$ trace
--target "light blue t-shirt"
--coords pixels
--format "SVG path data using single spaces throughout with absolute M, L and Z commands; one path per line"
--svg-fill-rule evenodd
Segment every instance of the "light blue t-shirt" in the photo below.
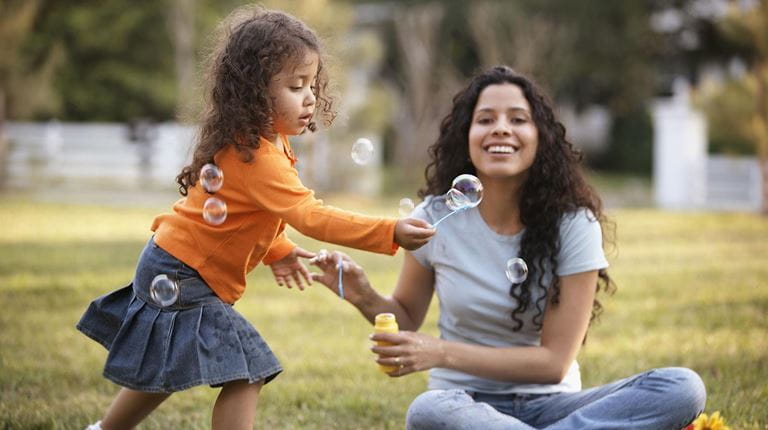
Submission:
M 509 293 L 511 283 L 505 275 L 506 263 L 510 258 L 518 257 L 523 231 L 511 236 L 501 235 L 493 231 L 484 221 L 476 207 L 456 213 L 439 224 L 436 235 L 426 245 L 411 253 L 418 262 L 435 273 L 434 287 L 439 300 L 440 312 L 438 325 L 442 339 L 452 341 L 496 347 L 540 345 L 540 331 L 533 322 L 535 307 L 519 315 L 524 324 L 520 331 L 514 331 L 515 322 L 510 318 L 516 303 Z M 603 251 L 601 227 L 591 212 L 586 209 L 564 215 L 560 225 L 560 246 L 557 275 L 562 276 L 605 268 L 609 266 Z M 461 389 L 489 393 L 541 393 L 577 391 L 582 389 L 578 363 L 574 361 L 563 381 L 558 384 L 518 384 L 488 379 L 449 369 L 435 368 L 430 371 L 429 389 Z M 415 210 L 412 216 L 434 223 L 449 212 L 443 196 L 429 196 Z M 534 302 L 541 295 L 539 287 L 532 292 Z M 547 272 L 544 285 L 550 285 L 552 274 Z

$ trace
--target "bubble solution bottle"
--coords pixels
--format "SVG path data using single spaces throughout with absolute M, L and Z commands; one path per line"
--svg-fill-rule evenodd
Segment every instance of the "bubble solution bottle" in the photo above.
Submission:
M 375 319 L 374 332 L 377 333 L 398 333 L 399 329 L 396 320 L 395 315 L 391 313 L 381 313 L 376 315 Z M 388 373 L 399 369 L 395 366 L 389 366 L 379 365 L 380 370 L 385 373 Z M 393 344 L 388 342 L 377 341 L 377 346 L 389 346 Z

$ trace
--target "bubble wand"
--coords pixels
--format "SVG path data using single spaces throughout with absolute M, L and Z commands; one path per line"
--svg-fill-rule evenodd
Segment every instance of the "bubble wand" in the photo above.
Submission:
M 342 300 L 344 299 L 344 295 L 342 278 L 343 268 L 343 262 L 344 261 L 340 260 L 338 266 L 338 287 L 339 295 Z
M 433 228 L 437 228 L 438 225 L 444 220 L 454 214 L 460 212 L 469 208 L 469 206 L 465 206 L 454 210 L 444 216 L 432 225 Z

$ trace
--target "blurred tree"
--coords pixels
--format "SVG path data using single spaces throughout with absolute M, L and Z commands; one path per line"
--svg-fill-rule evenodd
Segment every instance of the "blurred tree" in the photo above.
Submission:
M 488 0 L 473 2 L 469 19 L 469 27 L 484 67 L 502 63 L 508 64 L 539 81 L 558 102 L 575 106 L 577 110 L 595 104 L 607 106 L 614 115 L 608 147 L 596 163 L 599 167 L 645 174 L 649 174 L 651 169 L 652 126 L 647 119 L 646 101 L 653 96 L 655 88 L 653 59 L 657 52 L 659 37 L 650 27 L 649 22 L 652 9 L 646 2 L 570 2 L 550 0 L 506 2 Z M 640 157 L 630 154 L 643 153 Z
M 746 130 L 746 134 L 754 144 L 761 168 L 763 184 L 762 212 L 768 216 L 768 1 L 760 0 L 747 5 L 731 1 L 728 13 L 721 22 L 722 27 L 725 33 L 736 42 L 749 47 L 752 54 L 746 58 L 750 66 L 749 74 L 745 76 L 744 86 L 753 97 L 753 103 L 749 113 L 741 118 L 736 124 L 740 124 Z
M 5 137 L 4 128 L 6 117 L 14 118 L 25 117 L 37 110 L 52 112 L 56 110 L 59 100 L 52 88 L 53 71 L 62 58 L 62 51 L 58 44 L 50 44 L 46 49 L 35 52 L 25 48 L 33 33 L 34 22 L 40 8 L 39 0 L 18 1 L 0 0 L 0 64 L 0 187 L 6 176 L 4 172 L 8 143 Z
M 60 44 L 53 42 L 38 50 L 30 43 L 34 37 L 34 24 L 41 11 L 40 1 L 36 0 L 21 1 L 1 0 L 0 5 L 0 78 L 0 126 L 6 115 L 11 118 L 29 118 L 35 111 L 50 115 L 56 111 L 60 101 L 52 86 L 53 73 L 64 57 Z
M 99 2 L 51 2 L 39 26 L 41 33 L 50 40 L 61 40 L 67 51 L 67 61 L 57 77 L 57 84 L 63 100 L 62 118 L 70 120 L 85 121 L 127 121 L 139 117 L 147 117 L 157 120 L 173 119 L 175 114 L 177 92 L 173 48 L 166 24 L 166 3 L 147 0 L 136 0 L 128 4 L 123 0 L 107 0 Z
M 199 93 L 195 90 L 195 71 L 197 66 L 196 43 L 196 13 L 198 0 L 169 0 L 168 13 L 169 28 L 173 47 L 177 92 L 176 113 L 178 119 L 184 119 L 193 114 L 194 108 L 198 103 Z

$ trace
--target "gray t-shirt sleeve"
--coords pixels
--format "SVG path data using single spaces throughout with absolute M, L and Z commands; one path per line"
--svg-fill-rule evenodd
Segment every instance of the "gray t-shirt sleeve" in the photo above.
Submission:
M 565 215 L 560 226 L 560 234 L 561 246 L 557 271 L 557 276 L 563 276 L 595 270 L 603 269 L 608 267 L 608 262 L 604 254 L 602 243 L 602 232 L 600 224 L 591 211 L 587 209 L 583 209 Z

